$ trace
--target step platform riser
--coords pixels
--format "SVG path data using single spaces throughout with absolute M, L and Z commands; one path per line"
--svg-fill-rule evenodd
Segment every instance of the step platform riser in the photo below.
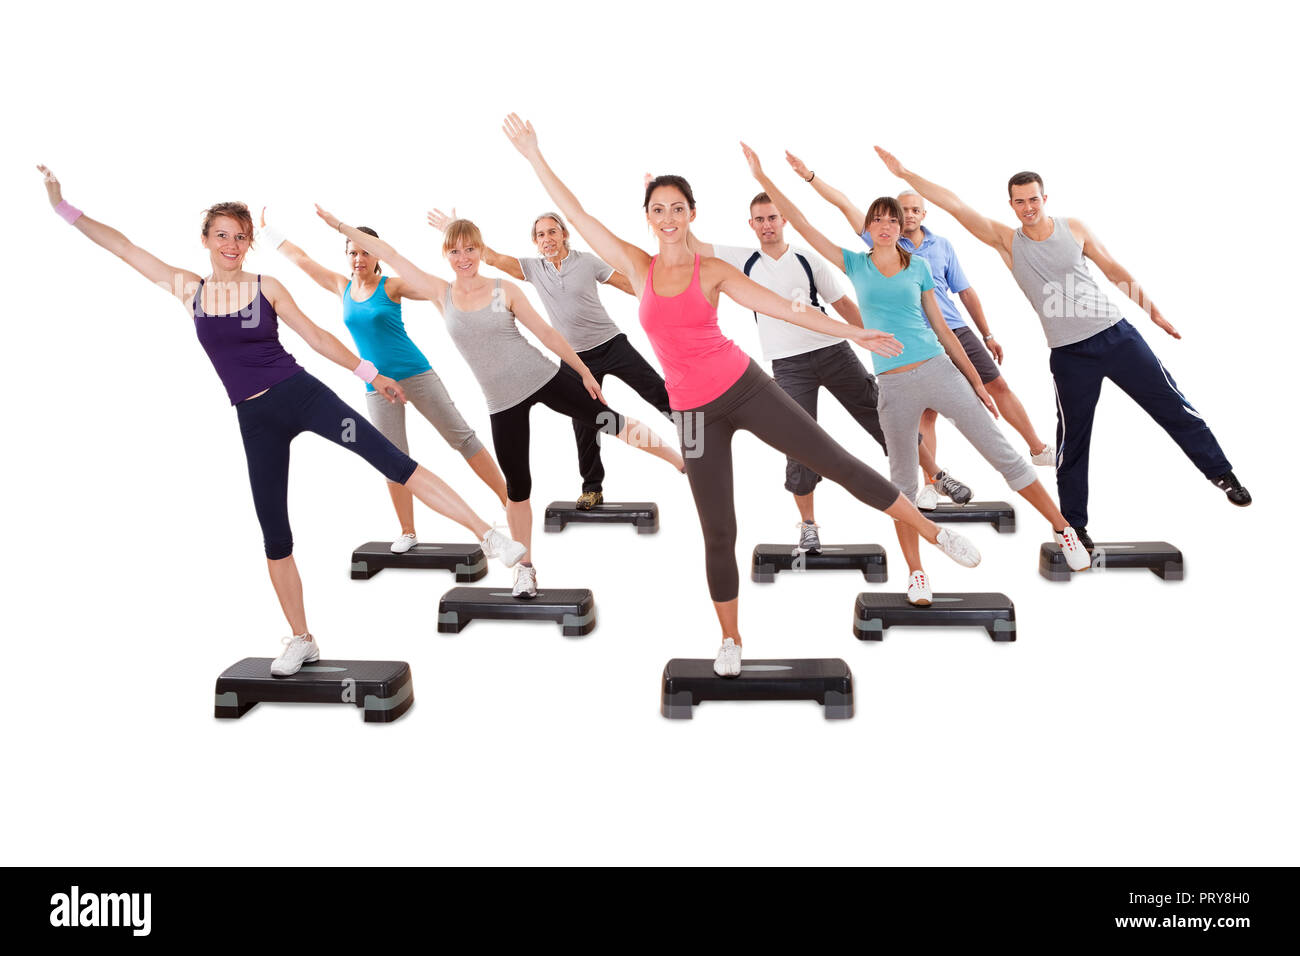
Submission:
M 671 659 L 665 667 L 662 684 L 661 714 L 668 719 L 692 719 L 695 705 L 706 700 L 731 701 L 811 700 L 823 705 L 825 719 L 848 719 L 854 715 L 853 680 L 847 663 L 839 659 L 776 659 L 745 661 L 739 677 L 723 679 L 712 672 L 713 661 L 702 659 Z
M 544 531 L 550 533 L 560 533 L 569 523 L 614 524 L 633 524 L 638 534 L 655 534 L 659 528 L 658 505 L 652 502 L 605 502 L 589 510 L 578 509 L 576 502 L 556 501 L 546 507 L 544 521 Z
M 1184 577 L 1185 566 L 1182 552 L 1167 542 L 1109 542 L 1097 543 L 1091 553 L 1093 565 L 1085 572 L 1071 572 L 1059 547 L 1054 541 L 1040 545 L 1039 574 L 1053 583 L 1067 581 L 1079 574 L 1091 575 L 1116 570 L 1146 569 L 1166 581 L 1181 581 Z
M 860 594 L 855 602 L 853 636 L 862 641 L 882 641 L 887 629 L 893 627 L 937 627 L 982 628 L 995 643 L 1014 642 L 1017 638 L 1014 606 L 1009 597 L 1000 593 L 937 593 L 932 595 L 932 605 L 916 606 L 909 603 L 905 594 L 882 594 L 873 592 Z
M 802 552 L 790 545 L 776 544 L 760 544 L 752 551 L 751 578 L 756 583 L 771 583 L 781 571 L 799 573 L 817 571 L 859 571 L 869 583 L 882 583 L 887 580 L 887 560 L 884 548 L 875 544 L 855 545 L 827 545 L 819 552 Z
M 597 624 L 594 597 L 590 589 L 538 589 L 536 597 L 529 599 L 514 598 L 508 588 L 454 588 L 443 595 L 439 603 L 437 627 L 439 633 L 451 634 L 458 633 L 475 620 L 524 621 L 548 621 L 559 624 L 565 637 L 583 637 L 593 631 Z
M 937 523 L 990 523 L 998 533 L 1014 533 L 1016 529 L 1016 521 L 1014 509 L 1009 503 L 998 501 L 973 501 L 963 505 L 948 502 L 942 503 L 932 510 L 921 510 L 922 515 Z
M 488 574 L 487 560 L 479 544 L 441 543 L 420 543 L 401 555 L 390 551 L 390 542 L 375 541 L 360 546 L 352 553 L 351 578 L 355 580 L 368 580 L 385 569 L 422 570 L 441 570 L 453 572 L 457 583 L 470 583 L 481 579 Z
M 226 719 L 238 719 L 259 703 L 335 703 L 350 704 L 362 710 L 365 722 L 386 723 L 399 719 L 414 703 L 413 684 L 408 663 L 398 661 L 361 661 L 321 660 L 305 664 L 297 674 L 287 677 L 273 677 L 270 672 L 272 658 L 246 658 L 226 669 L 215 682 L 214 717 Z

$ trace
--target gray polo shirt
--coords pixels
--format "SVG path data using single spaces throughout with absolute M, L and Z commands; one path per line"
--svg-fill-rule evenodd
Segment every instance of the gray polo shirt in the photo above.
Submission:
M 545 258 L 519 258 L 519 262 L 526 281 L 532 284 L 540 296 L 551 323 L 578 353 L 604 344 L 622 331 L 615 325 L 605 310 L 598 296 L 597 286 L 608 279 L 615 270 L 596 255 L 571 249 L 557 269 Z

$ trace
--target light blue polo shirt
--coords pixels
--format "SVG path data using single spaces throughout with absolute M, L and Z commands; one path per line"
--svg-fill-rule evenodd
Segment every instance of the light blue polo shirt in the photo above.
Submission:
M 932 233 L 922 225 L 923 240 L 918 250 L 906 237 L 899 236 L 899 244 L 904 250 L 922 255 L 930 266 L 935 288 L 937 302 L 947 325 L 954 330 L 967 325 L 948 293 L 957 294 L 970 288 L 971 284 L 967 279 L 949 241 Z M 868 232 L 862 232 L 861 237 L 868 246 L 872 246 L 872 240 Z
M 867 253 L 842 249 L 844 268 L 854 288 L 865 326 L 891 333 L 903 346 L 903 353 L 891 358 L 871 353 L 874 369 L 879 374 L 901 366 L 923 361 L 945 353 L 922 309 L 921 296 L 923 291 L 936 288 L 929 265 L 920 255 L 913 255 L 907 268 L 890 277 L 882 276 Z

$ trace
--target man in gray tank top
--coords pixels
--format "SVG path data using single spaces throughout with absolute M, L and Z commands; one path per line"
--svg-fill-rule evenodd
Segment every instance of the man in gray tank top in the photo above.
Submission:
M 1149 347 L 1095 283 L 1084 259 L 1089 259 L 1162 330 L 1176 338 L 1182 338 L 1132 276 L 1111 255 L 1083 222 L 1046 216 L 1043 180 L 1034 172 L 1021 172 L 1008 182 L 1010 204 L 1022 226 L 1017 230 L 975 212 L 950 191 L 909 171 L 888 151 L 875 147 L 885 165 L 923 197 L 951 214 L 976 238 L 997 250 L 1041 320 L 1051 351 L 1051 365 L 1058 405 L 1057 452 L 1058 493 L 1062 512 L 1090 550 L 1093 542 L 1087 533 L 1088 459 L 1093 418 L 1103 379 L 1110 378 L 1166 430 L 1198 468 L 1238 506 L 1250 505 L 1251 497 L 1232 472 L 1231 465 L 1204 420 L 1177 387 L 1175 381 Z

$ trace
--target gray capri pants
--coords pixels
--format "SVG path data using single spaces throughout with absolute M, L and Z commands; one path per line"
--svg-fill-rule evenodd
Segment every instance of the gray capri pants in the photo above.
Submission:
M 473 429 L 465 422 L 435 371 L 430 370 L 398 381 L 410 403 L 436 428 L 446 442 L 468 459 L 484 448 Z M 368 391 L 366 397 L 370 419 L 381 434 L 403 452 L 408 452 L 404 405 L 390 402 L 377 392 Z
M 877 380 L 880 391 L 878 409 L 888 448 L 891 480 L 909 500 L 914 500 L 918 489 L 917 475 L 919 464 L 918 448 L 914 439 L 922 412 L 929 407 L 947 418 L 991 465 L 1000 472 L 1013 490 L 1019 491 L 1037 480 L 1032 466 L 1017 453 L 1001 432 L 967 380 L 944 353 L 910 370 L 879 375 Z

